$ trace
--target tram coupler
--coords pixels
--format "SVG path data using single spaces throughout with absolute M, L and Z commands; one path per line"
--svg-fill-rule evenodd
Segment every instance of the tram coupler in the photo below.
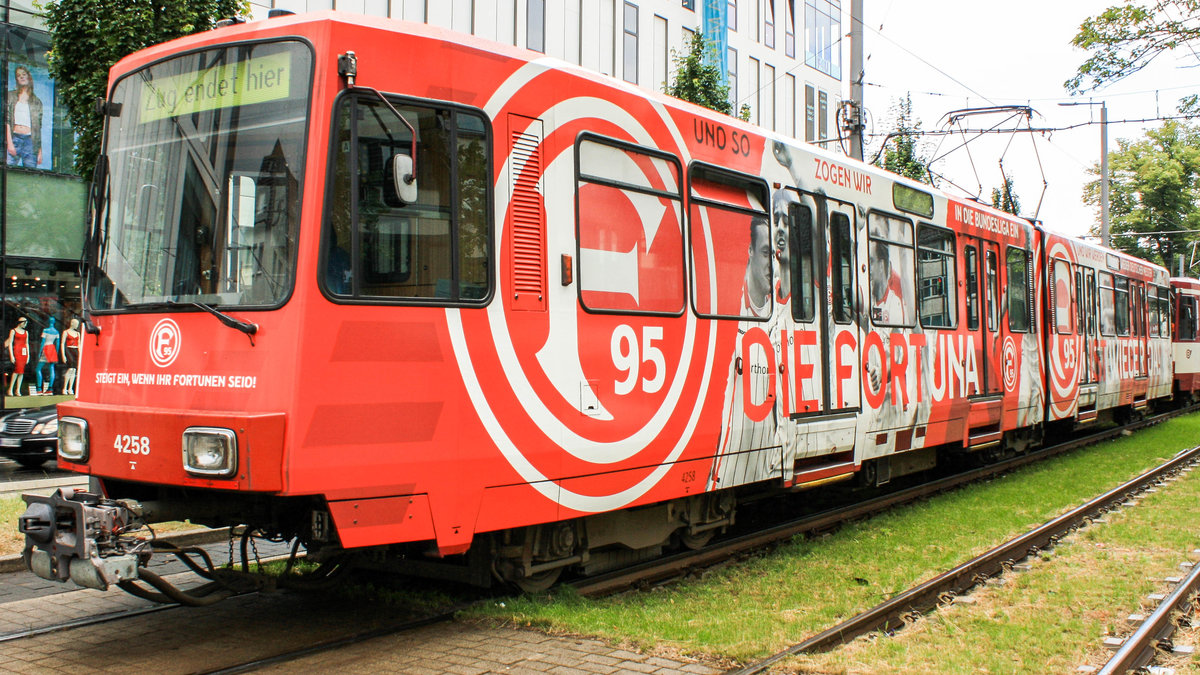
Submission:
M 28 569 L 43 579 L 61 582 L 71 581 L 82 587 L 104 590 L 121 582 L 137 579 L 139 566 L 144 564 L 151 554 L 150 541 L 128 534 L 143 528 L 143 507 L 130 500 L 112 500 L 93 493 L 62 487 L 49 496 L 26 494 L 21 496 L 28 506 L 18 521 L 18 528 L 25 536 L 24 561 Z

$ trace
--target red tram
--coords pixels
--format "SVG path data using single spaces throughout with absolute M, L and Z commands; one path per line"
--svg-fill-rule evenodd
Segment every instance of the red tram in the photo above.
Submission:
M 1169 279 L 1173 296 L 1174 321 L 1173 342 L 1174 387 L 1175 395 L 1194 401 L 1200 391 L 1200 335 L 1197 324 L 1198 310 L 1197 304 L 1200 299 L 1200 280 L 1190 278 L 1177 277 Z
M 89 319 L 78 400 L 60 405 L 60 464 L 98 479 L 104 494 L 28 497 L 26 559 L 39 575 L 101 588 L 136 576 L 144 559 L 128 529 L 139 520 L 182 518 L 301 539 L 315 558 L 368 549 L 373 564 L 485 582 L 494 577 L 535 589 L 569 566 L 590 573 L 679 544 L 696 546 L 729 523 L 747 491 L 793 490 L 851 477 L 872 485 L 933 466 L 946 452 L 1021 452 L 1051 424 L 1070 425 L 1133 411 L 1171 393 L 1168 275 L 1157 266 L 1047 232 L 1023 220 L 691 105 L 519 49 L 422 25 L 321 13 L 232 26 L 144 50 L 113 67 L 86 290 Z

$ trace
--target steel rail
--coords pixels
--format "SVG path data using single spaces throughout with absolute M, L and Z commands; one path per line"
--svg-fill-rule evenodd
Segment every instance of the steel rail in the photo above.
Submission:
M 1159 642 L 1168 638 L 1174 633 L 1175 625 L 1172 619 L 1175 612 L 1181 609 L 1200 589 L 1200 565 L 1194 565 L 1191 572 L 1156 609 L 1122 645 L 1118 650 L 1100 670 L 1098 675 L 1114 675 L 1141 668 L 1150 663 L 1155 653 L 1154 648 Z
M 923 613 L 937 606 L 947 594 L 957 595 L 1004 570 L 1013 563 L 1045 548 L 1073 529 L 1158 482 L 1163 478 L 1200 459 L 1199 445 L 1080 506 L 996 547 L 948 571 L 897 595 L 862 613 L 771 656 L 735 672 L 741 675 L 764 672 L 771 665 L 789 656 L 830 650 L 868 632 L 901 625 L 905 618 L 915 613 Z
M 437 614 L 387 625 L 345 636 L 322 641 L 309 646 L 229 666 L 203 671 L 198 671 L 197 675 L 230 675 L 252 671 L 272 665 L 289 662 L 312 654 L 330 651 L 363 642 L 453 620 L 457 613 L 481 601 L 463 604 Z
M 0 643 L 8 642 L 37 636 L 125 619 L 174 608 L 181 607 L 177 604 L 165 604 L 81 618 L 41 627 L 8 633 L 0 634 Z

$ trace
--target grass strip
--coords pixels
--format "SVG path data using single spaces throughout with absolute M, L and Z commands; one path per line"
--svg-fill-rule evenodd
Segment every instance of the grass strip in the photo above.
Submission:
M 853 615 L 1088 500 L 1200 441 L 1200 414 L 1192 414 L 1125 437 L 1051 459 L 994 480 L 947 494 L 845 527 L 825 538 L 795 540 L 771 553 L 662 590 L 592 600 L 573 595 L 569 589 L 544 596 L 509 599 L 504 606 L 493 602 L 471 612 L 472 616 L 568 633 L 592 635 L 649 648 L 659 645 L 684 652 L 745 660 L 766 656 Z
M 950 673 L 1005 672 L 1073 672 L 1081 665 L 1101 666 L 1112 654 L 1101 645 L 1104 636 L 1126 636 L 1134 629 L 1124 621 L 1134 611 L 1149 615 L 1158 603 L 1147 599 L 1149 593 L 1170 591 L 1165 577 L 1184 575 L 1178 563 L 1196 558 L 1189 553 L 1200 544 L 1200 471 L 1194 471 L 1157 493 L 1146 496 L 1141 505 L 1109 515 L 1105 524 L 1095 524 L 1067 538 L 1052 555 L 1043 556 L 1030 571 L 1006 575 L 1004 584 L 990 584 L 973 594 L 974 603 L 953 605 L 928 616 L 891 638 L 864 638 L 832 653 L 793 658 L 787 666 L 809 673 L 914 673 L 936 671 Z M 1195 670 L 1195 660 L 1171 665 Z
M 17 529 L 17 519 L 25 509 L 25 503 L 18 497 L 0 498 L 0 555 L 20 553 L 24 545 L 24 537 Z

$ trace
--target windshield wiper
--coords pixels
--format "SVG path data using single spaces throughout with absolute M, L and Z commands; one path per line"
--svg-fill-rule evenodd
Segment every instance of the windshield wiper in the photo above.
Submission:
M 204 311 L 216 317 L 222 324 L 240 331 L 248 336 L 253 347 L 254 345 L 254 335 L 257 333 L 258 325 L 254 323 L 241 321 L 205 303 L 199 301 L 187 302 L 169 301 L 165 304 L 170 308 L 190 307 L 194 307 Z

